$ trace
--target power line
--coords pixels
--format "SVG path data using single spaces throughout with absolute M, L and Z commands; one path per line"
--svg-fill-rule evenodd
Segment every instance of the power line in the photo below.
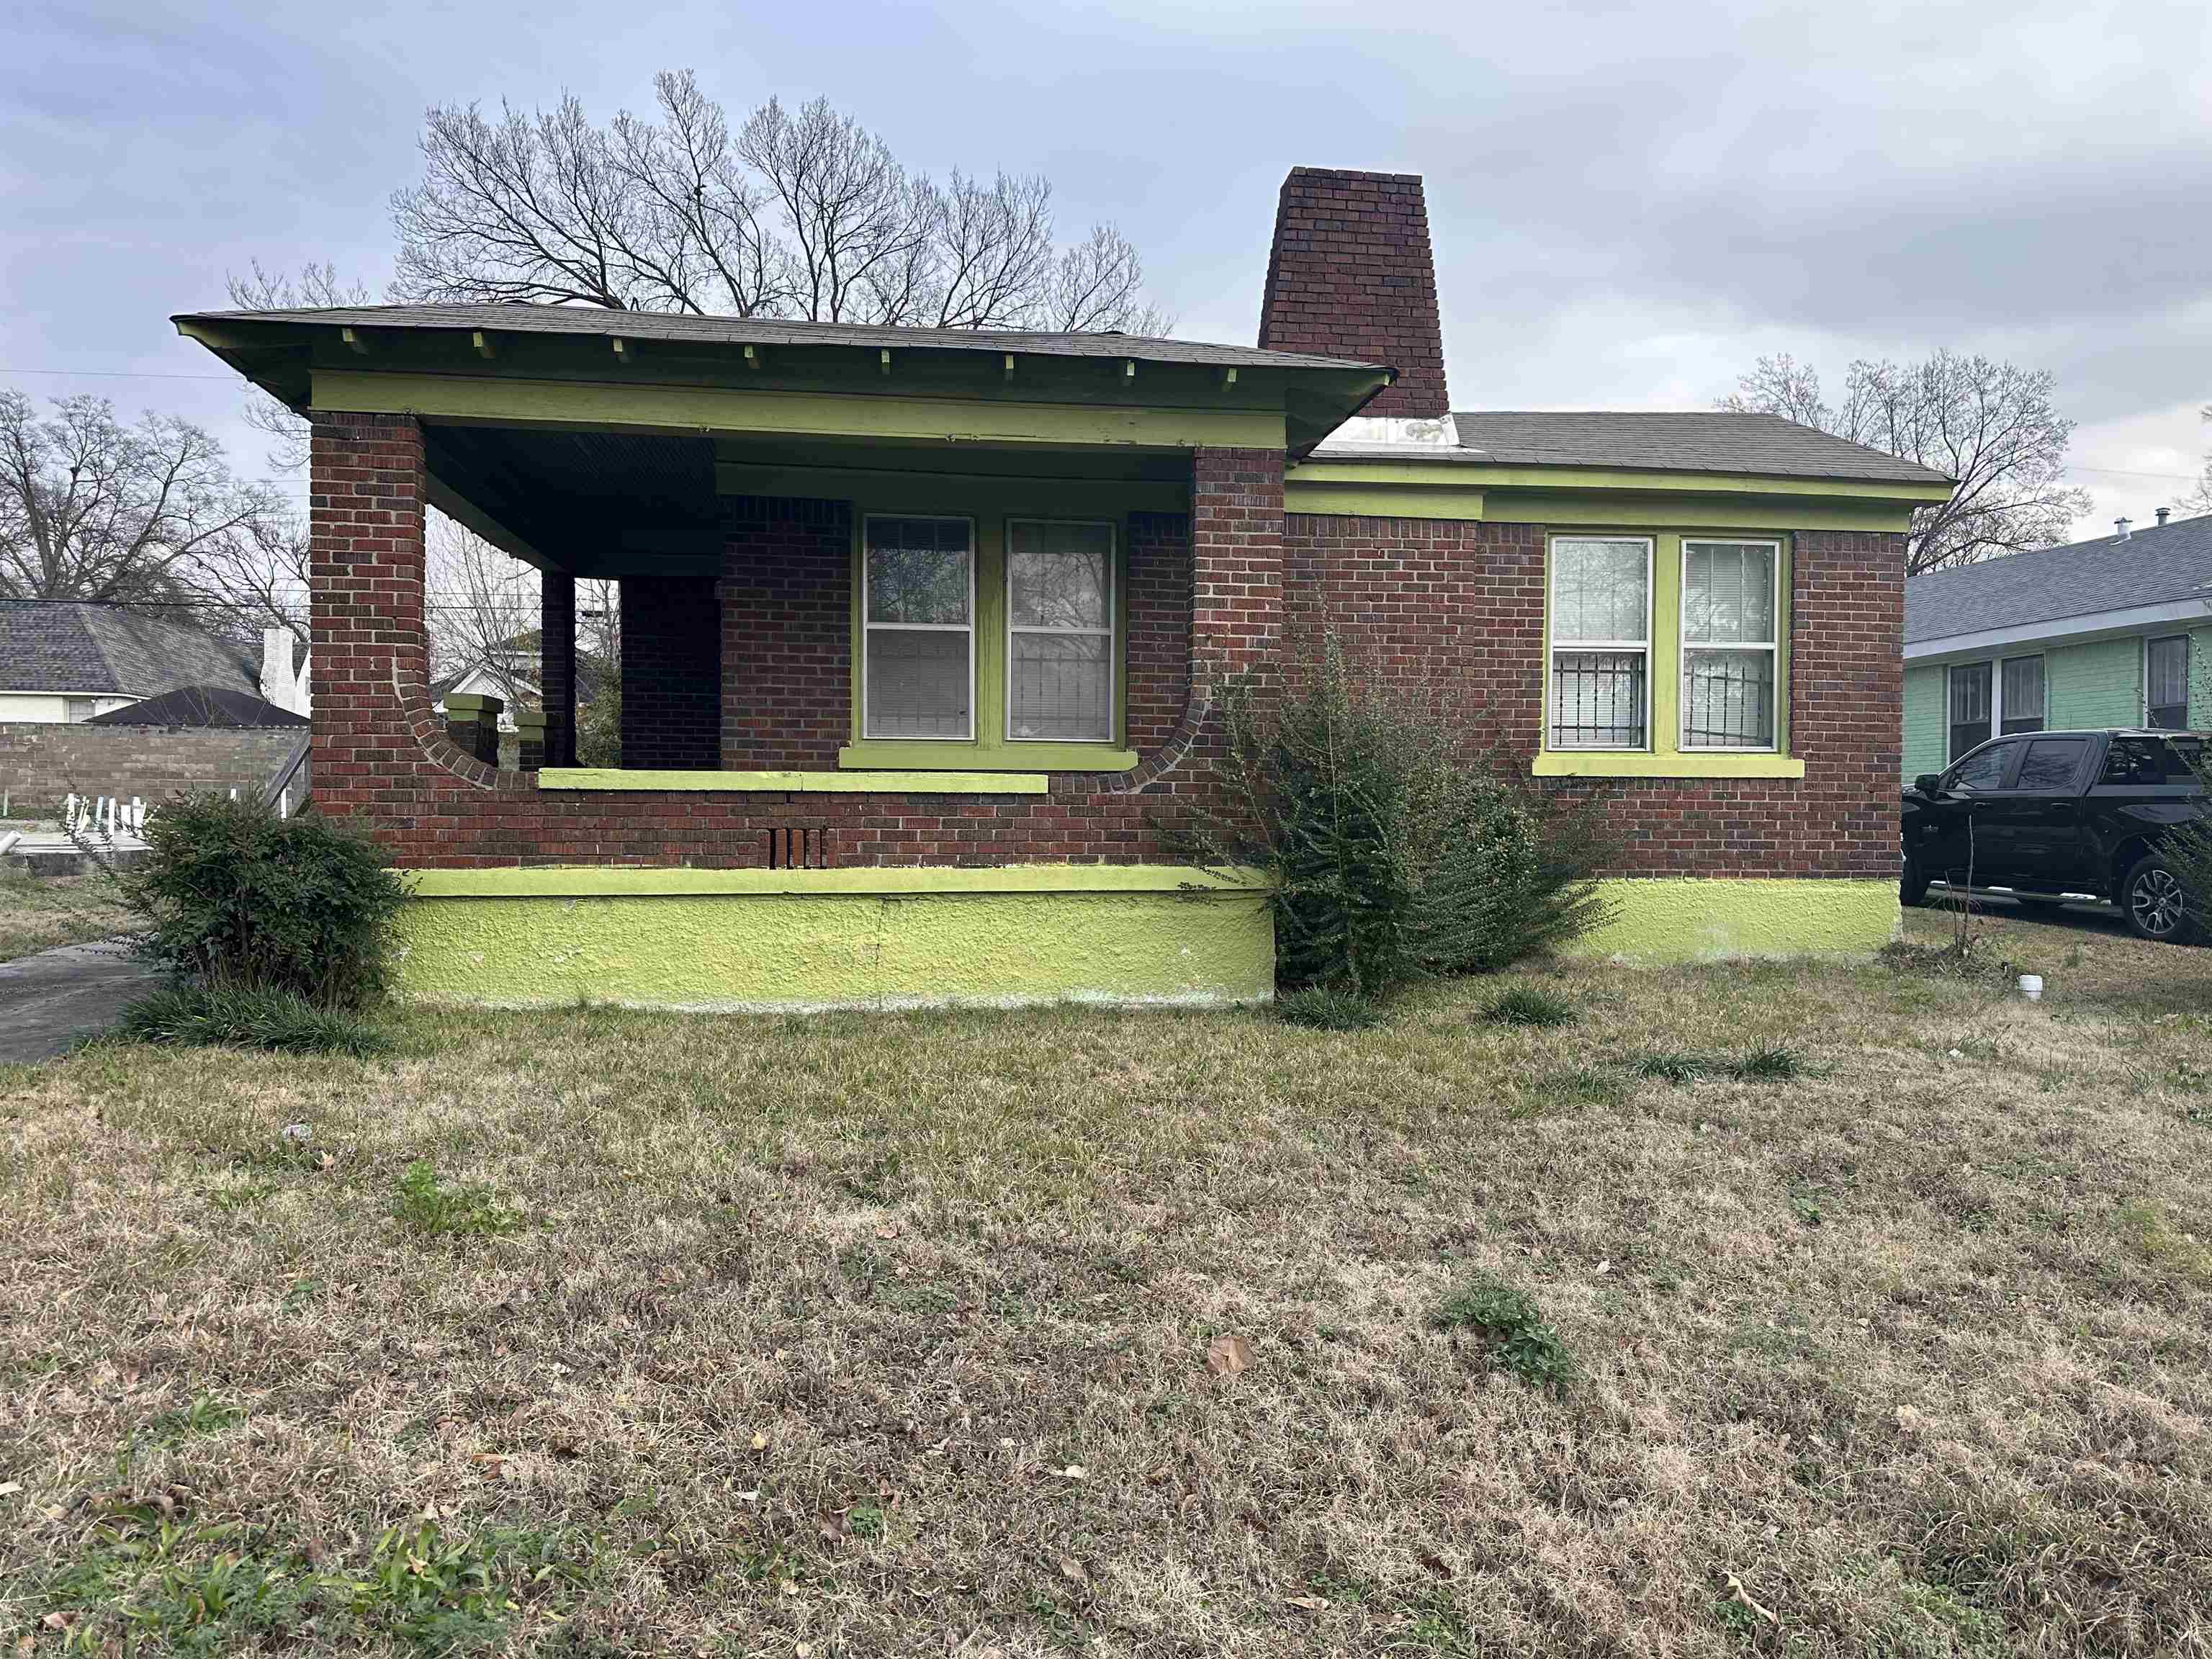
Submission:
M 242 377 L 234 374 L 199 374 L 174 372 L 111 371 L 21 368 L 0 368 L 0 374 L 49 376 L 70 378 L 125 378 L 222 381 L 237 384 Z

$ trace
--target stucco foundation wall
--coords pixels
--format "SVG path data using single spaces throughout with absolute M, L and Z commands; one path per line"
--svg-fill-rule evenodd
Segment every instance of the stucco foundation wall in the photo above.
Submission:
M 1273 933 L 1262 895 L 1225 891 L 1195 899 L 1170 891 L 1016 891 L 883 893 L 826 892 L 419 897 L 401 914 L 403 994 L 422 1000 L 550 1006 L 583 1000 L 690 1009 L 775 1010 L 957 1004 L 1011 1005 L 1068 1000 L 1198 1004 L 1264 1000 L 1273 994 Z
M 1898 886 L 1893 880 L 1626 879 L 1601 883 L 1601 892 L 1616 910 L 1609 923 L 1573 942 L 1565 954 L 1581 958 L 1617 959 L 1650 964 L 1751 957 L 1867 954 L 1898 938 L 1902 923 Z
M 301 728 L 230 730 L 103 726 L 26 722 L 0 724 L 0 787 L 8 793 L 14 812 L 52 817 L 69 793 L 141 799 L 150 804 L 179 793 L 238 791 L 242 798 L 256 798 L 272 780 L 301 735 Z

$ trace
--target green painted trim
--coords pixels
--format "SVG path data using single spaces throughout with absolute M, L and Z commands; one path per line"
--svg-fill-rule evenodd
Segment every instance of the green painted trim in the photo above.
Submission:
M 505 701 L 498 696 L 486 694 L 450 693 L 442 700 L 448 714 L 504 711 Z
M 600 866 L 403 871 L 414 897 L 428 899 L 499 897 L 653 897 L 738 895 L 827 897 L 860 895 L 973 895 L 1009 893 L 1177 893 L 1188 890 L 1259 892 L 1267 887 L 1263 872 L 1242 866 L 1212 869 L 1181 866 L 1032 864 L 979 867 L 939 866 L 781 870 Z
M 1954 485 L 1840 478 L 1783 477 L 1753 474 L 1571 466 L 1547 467 L 1381 458 L 1310 459 L 1295 465 L 1286 481 L 1356 485 L 1425 484 L 1455 489 L 1506 489 L 1553 492 L 1626 491 L 1696 495 L 1841 497 L 1856 500 L 1938 503 L 1950 499 Z
M 1282 449 L 1286 442 L 1284 414 L 1263 410 L 1164 408 L 902 396 L 893 380 L 883 393 L 778 391 L 696 386 L 505 379 L 484 375 L 380 372 L 318 367 L 313 376 L 312 407 L 326 411 L 411 414 L 444 419 L 577 426 L 653 428 L 681 432 L 749 432 L 783 436 L 848 436 L 1016 445 L 1183 449 L 1208 446 Z
M 1486 492 L 1477 487 L 1352 485 L 1285 480 L 1285 514 L 1480 521 L 1485 518 Z
M 1619 878 L 1598 883 L 1599 895 L 1614 908 L 1611 920 L 1565 946 L 1565 955 L 1656 964 L 1743 957 L 1869 954 L 1897 937 L 1902 922 L 1895 880 L 1723 878 L 1706 879 Z
M 943 794 L 1044 794 L 1049 782 L 1042 773 L 957 771 L 805 772 L 791 771 L 638 770 L 589 768 L 547 769 L 539 773 L 540 789 L 634 792 L 671 791 L 708 793 L 896 793 Z
M 982 508 L 1020 517 L 1121 518 L 1130 512 L 1188 512 L 1190 502 L 1189 485 L 1141 478 L 1026 477 L 1000 474 L 951 472 L 922 473 L 892 469 L 756 465 L 720 460 L 715 466 L 717 493 L 850 501 L 899 501 L 910 510 L 969 516 Z
M 542 710 L 526 708 L 517 711 L 513 717 L 518 732 L 541 732 L 546 728 L 549 719 Z
M 1264 893 L 1220 890 L 1194 899 L 1175 890 L 1005 890 L 952 894 L 823 893 L 798 903 L 781 895 L 721 893 L 653 897 L 571 896 L 457 896 L 404 904 L 397 921 L 401 994 L 420 1000 L 546 1006 L 597 1001 L 703 1010 L 782 1011 L 956 1004 L 1006 1006 L 1064 1001 L 1201 1005 L 1262 1001 L 1273 994 L 1273 926 Z
M 1544 493 L 1476 487 L 1360 485 L 1306 483 L 1294 477 L 1285 482 L 1285 511 L 1291 514 L 1535 524 L 1553 527 L 1611 526 L 1626 520 L 1666 524 L 1700 532 L 1735 530 L 1753 517 L 1769 530 L 1817 530 L 1900 533 L 1909 529 L 1913 504 L 1771 497 Z
M 987 750 L 975 744 L 879 741 L 853 744 L 837 751 L 840 769 L 905 769 L 921 771 L 973 769 L 989 770 L 999 765 L 1051 773 L 1117 773 L 1133 770 L 1140 762 L 1136 751 L 1101 744 L 1020 741 Z
M 1591 750 L 1586 751 L 1545 751 L 1533 758 L 1531 775 L 1557 777 L 1717 779 L 1726 778 L 1802 779 L 1806 769 L 1804 760 L 1790 755 L 1762 752 L 1743 753 L 1704 750 L 1656 753 Z

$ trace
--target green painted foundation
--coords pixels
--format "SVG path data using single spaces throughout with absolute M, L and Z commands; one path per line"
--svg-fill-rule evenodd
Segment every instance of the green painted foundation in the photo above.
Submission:
M 402 919 L 402 993 L 421 1000 L 535 1007 L 589 1001 L 696 1010 L 762 1012 L 946 1005 L 1017 1006 L 1055 1001 L 1207 1005 L 1267 1000 L 1273 990 L 1273 933 L 1262 894 L 1249 874 L 1154 866 L 1012 866 L 988 870 L 696 871 L 606 868 L 418 872 Z
M 1568 946 L 1569 956 L 1654 964 L 1748 957 L 1867 954 L 1899 937 L 1902 919 L 1896 882 L 1858 879 L 1615 879 L 1599 884 L 1604 896 L 1616 907 L 1612 921 Z

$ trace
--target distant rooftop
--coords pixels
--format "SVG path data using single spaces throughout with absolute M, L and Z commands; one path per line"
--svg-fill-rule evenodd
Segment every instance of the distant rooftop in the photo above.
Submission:
M 1977 562 L 1912 578 L 1906 583 L 1906 644 L 2147 607 L 2203 602 L 2212 622 L 2212 516 L 2200 516 L 2133 530 L 2125 540 L 2112 536 Z
M 185 686 L 204 685 L 232 688 L 258 694 L 257 664 L 246 650 L 190 625 L 116 605 L 86 602 L 0 600 L 0 690 L 147 697 Z
M 1473 411 L 1453 415 L 1462 447 L 1481 453 L 1473 459 L 1506 465 L 1601 467 L 1680 471 L 1708 471 L 1818 479 L 1943 485 L 1954 482 L 1939 471 L 1771 415 L 1715 411 L 1674 412 L 1613 411 Z

